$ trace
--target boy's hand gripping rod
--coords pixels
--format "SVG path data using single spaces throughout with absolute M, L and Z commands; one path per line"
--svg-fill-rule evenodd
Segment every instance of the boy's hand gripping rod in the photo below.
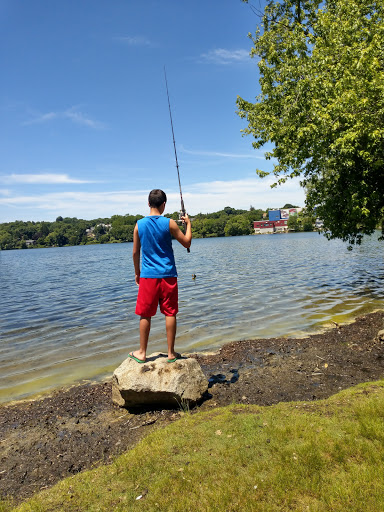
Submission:
M 181 202 L 181 215 L 184 216 L 186 212 L 183 199 L 181 185 L 177 155 L 176 148 L 174 133 L 172 117 L 171 110 L 169 95 L 168 88 L 166 73 L 165 66 L 164 68 L 164 72 L 166 88 L 168 101 L 169 110 L 172 133 L 174 149 L 178 178 L 180 194 Z M 189 253 L 191 249 L 187 248 L 187 252 Z

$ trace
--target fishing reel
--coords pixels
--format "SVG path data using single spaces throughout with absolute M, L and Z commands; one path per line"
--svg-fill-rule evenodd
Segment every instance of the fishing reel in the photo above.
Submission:
M 184 228 L 184 232 L 185 232 L 185 228 L 186 226 L 185 222 L 181 220 L 181 217 L 186 215 L 186 210 L 185 212 L 183 201 L 182 203 L 182 210 L 180 210 L 179 214 L 179 218 L 178 223 Z M 187 251 L 189 253 L 190 253 L 190 249 L 188 246 Z
M 177 221 L 176 221 L 178 225 L 183 225 L 185 224 L 183 220 L 181 219 L 184 215 L 185 217 L 186 212 L 182 210 L 180 210 L 179 213 L 179 217 Z

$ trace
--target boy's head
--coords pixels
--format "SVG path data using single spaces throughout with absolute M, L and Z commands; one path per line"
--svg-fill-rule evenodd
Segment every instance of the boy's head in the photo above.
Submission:
M 167 197 L 165 193 L 161 190 L 159 189 L 154 189 L 149 193 L 148 200 L 149 206 L 158 209 L 161 205 L 167 201 Z

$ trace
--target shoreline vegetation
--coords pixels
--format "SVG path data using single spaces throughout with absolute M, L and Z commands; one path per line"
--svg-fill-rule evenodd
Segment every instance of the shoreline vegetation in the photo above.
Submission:
M 133 242 L 133 232 L 136 222 L 144 216 L 140 215 L 128 215 L 114 215 L 109 218 L 102 218 L 87 220 L 58 216 L 54 222 L 17 221 L 0 224 L 0 250 L 57 247 L 111 243 Z M 252 205 L 249 210 L 236 209 L 228 206 L 217 212 L 205 214 L 200 213 L 191 217 L 193 224 L 193 238 L 200 238 L 249 235 L 254 233 L 253 221 L 263 220 L 263 216 L 268 216 L 268 210 L 255 209 Z M 303 211 L 296 217 L 289 218 L 288 228 L 293 231 L 313 231 L 315 219 Z M 164 215 L 175 220 L 179 220 L 179 212 Z M 293 205 L 287 204 L 282 209 L 293 207 Z
M 352 323 L 334 326 L 325 332 L 301 338 L 280 338 L 236 341 L 225 345 L 215 353 L 194 354 L 210 382 L 209 393 L 197 407 L 187 411 L 176 404 L 173 410 L 143 409 L 133 412 L 112 405 L 110 382 L 81 385 L 59 390 L 43 398 L 0 406 L 0 457 L 2 464 L 0 475 L 0 511 L 122 510 L 192 510 L 198 497 L 201 510 L 253 510 L 374 511 L 384 509 L 384 473 L 377 470 L 384 458 L 384 332 L 384 311 L 378 311 L 358 318 Z

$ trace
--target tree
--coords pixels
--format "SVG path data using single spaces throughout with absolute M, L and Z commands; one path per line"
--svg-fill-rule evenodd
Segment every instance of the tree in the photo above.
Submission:
M 253 227 L 253 221 L 263 220 L 263 210 L 259 209 L 255 209 L 244 215 L 248 218 L 248 219 L 250 223 L 250 226 Z
M 107 231 L 104 225 L 103 224 L 99 224 L 94 228 L 94 232 L 96 239 L 97 240 L 98 240 L 100 236 L 105 235 Z
M 300 225 L 297 216 L 293 216 L 291 215 L 288 219 L 287 226 L 289 230 L 296 231 L 294 232 L 300 231 Z
M 236 211 L 234 208 L 227 206 L 226 206 L 223 211 L 228 215 L 234 215 Z
M 12 235 L 8 232 L 1 232 L 0 235 L 0 249 L 3 250 L 7 250 L 14 249 L 15 247 L 14 241 Z
M 164 216 L 168 218 L 170 218 L 176 221 L 178 221 L 180 217 L 180 213 L 177 211 L 176 211 L 171 214 L 165 214 Z
M 124 242 L 129 242 L 133 241 L 133 237 L 134 225 L 128 225 L 122 224 L 124 225 L 114 225 L 110 231 L 110 235 L 115 239 Z
M 98 240 L 100 244 L 108 243 L 108 242 L 110 238 L 108 234 L 103 234 L 99 236 Z
M 41 222 L 40 226 L 40 230 L 39 231 L 41 234 L 41 236 L 46 237 L 48 235 L 49 231 L 49 224 L 45 223 L 46 222 Z
M 302 218 L 302 227 L 303 231 L 313 231 L 313 227 L 314 223 L 313 222 L 313 218 L 309 216 L 306 216 Z
M 232 216 L 225 226 L 225 236 L 230 236 L 249 235 L 251 231 L 250 225 L 246 218 L 245 218 L 240 215 L 236 216 Z
M 298 206 L 295 206 L 289 203 L 287 203 L 281 208 L 284 209 L 298 208 Z
M 295 176 L 300 176 L 307 193 L 306 202 L 307 209 L 322 218 L 327 238 L 340 238 L 353 244 L 360 243 L 364 234 L 371 234 L 379 224 L 384 235 L 383 219 L 384 215 L 384 70 L 383 61 L 384 33 L 384 1 L 380 0 L 268 0 L 261 23 L 253 40 L 252 56 L 259 56 L 261 93 L 254 104 L 237 97 L 238 115 L 248 120 L 248 127 L 242 132 L 255 136 L 253 146 L 258 149 L 269 142 L 273 144 L 272 150 L 266 154 L 267 158 L 276 158 L 278 162 L 273 169 L 278 185 Z M 270 174 L 259 170 L 260 177 Z

